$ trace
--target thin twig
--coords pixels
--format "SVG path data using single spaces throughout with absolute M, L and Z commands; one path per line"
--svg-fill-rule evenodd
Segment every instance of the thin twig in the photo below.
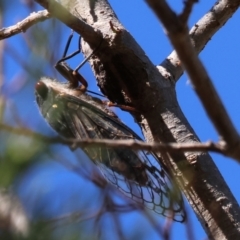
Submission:
M 74 148 L 80 147 L 81 148 L 90 146 L 109 147 L 113 148 L 124 147 L 136 150 L 157 151 L 161 151 L 172 152 L 170 151 L 204 152 L 211 151 L 220 153 L 225 154 L 225 145 L 223 142 L 215 143 L 209 141 L 205 143 L 200 143 L 196 142 L 192 143 L 147 143 L 135 140 L 120 140 L 98 139 L 86 139 L 82 140 L 74 139 L 68 139 L 60 137 L 49 137 L 32 131 L 26 128 L 21 128 L 13 127 L 0 123 L 0 129 L 16 134 L 22 135 L 34 138 L 44 142 L 47 144 L 64 144 L 70 146 Z
M 192 11 L 193 5 L 199 1 L 197 0 L 186 0 L 184 1 L 184 5 L 185 5 L 183 10 L 181 14 L 179 15 L 179 19 L 186 24 L 187 24 L 187 22 Z
M 91 26 L 82 20 L 76 17 L 72 14 L 64 7 L 61 4 L 54 0 L 48 1 L 50 0 L 34 0 L 49 11 L 53 17 L 55 17 L 64 23 L 69 27 L 79 34 L 80 34 L 82 38 L 90 44 L 99 44 L 99 43 L 102 38 L 102 34 Z
M 201 51 L 212 38 L 215 33 L 225 24 L 227 20 L 231 18 L 234 13 L 238 10 L 240 4 L 240 0 L 218 0 L 215 4 L 192 28 L 190 31 L 191 42 L 195 49 L 196 53 L 200 53 Z M 180 77 L 183 73 L 183 69 L 180 63 L 180 60 L 175 50 L 159 65 L 162 67 L 170 74 L 175 81 L 178 81 Z
M 41 11 L 31 13 L 28 17 L 27 17 L 23 20 L 12 26 L 6 28 L 2 28 L 0 31 L 0 40 L 11 37 L 21 32 L 24 32 L 29 28 L 39 22 L 45 21 L 51 17 L 49 12 L 47 10 L 43 10 Z

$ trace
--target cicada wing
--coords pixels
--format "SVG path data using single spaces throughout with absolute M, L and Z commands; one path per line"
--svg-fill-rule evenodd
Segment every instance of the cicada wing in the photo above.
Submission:
M 174 220 L 182 222 L 184 218 L 183 209 L 183 201 L 182 196 L 178 188 L 174 187 L 170 178 L 166 171 L 153 154 L 148 154 L 144 151 L 137 151 L 129 149 L 119 148 L 117 149 L 96 147 L 98 148 L 85 148 L 83 149 L 99 168 L 104 176 L 110 183 L 114 185 L 129 197 L 138 202 L 143 204 L 154 211 L 165 216 L 170 217 L 174 216 Z M 77 111 L 68 111 L 68 121 L 72 123 L 76 138 L 81 138 L 85 137 L 95 139 L 134 139 L 139 140 L 139 137 L 135 133 L 131 131 L 115 118 L 112 117 L 99 110 L 92 107 L 80 106 Z
M 152 165 L 152 160 L 156 161 L 152 155 L 149 157 L 143 152 L 141 152 L 149 162 L 149 165 L 144 165 L 146 174 L 148 180 L 145 185 L 139 184 L 139 182 L 134 181 L 117 172 L 103 164 L 97 162 L 97 165 L 108 182 L 114 185 L 123 192 L 123 193 L 137 202 L 143 204 L 148 208 L 154 211 L 159 214 L 172 218 L 176 221 L 182 222 L 185 220 L 185 216 L 182 196 L 178 188 L 174 187 L 168 175 L 164 169 L 156 162 L 157 167 Z

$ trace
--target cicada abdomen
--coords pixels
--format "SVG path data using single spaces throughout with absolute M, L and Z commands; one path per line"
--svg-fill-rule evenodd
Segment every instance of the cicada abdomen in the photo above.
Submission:
M 121 147 L 117 148 L 99 147 L 84 147 L 83 149 L 89 157 L 99 168 L 108 181 L 134 200 L 142 203 L 147 207 L 158 213 L 168 217 L 172 217 L 176 221 L 183 222 L 185 219 L 185 214 L 183 206 L 183 199 L 179 189 L 173 186 L 172 181 L 165 169 L 153 153 L 147 153 L 144 151 L 134 150 Z M 66 138 L 85 139 L 130 139 L 141 140 L 141 138 L 119 120 L 119 118 L 100 100 L 85 93 L 79 89 L 73 88 L 69 88 L 69 85 L 60 83 L 50 78 L 44 77 L 36 84 L 36 97 L 39 108 L 43 116 L 53 129 L 57 131 L 62 136 Z

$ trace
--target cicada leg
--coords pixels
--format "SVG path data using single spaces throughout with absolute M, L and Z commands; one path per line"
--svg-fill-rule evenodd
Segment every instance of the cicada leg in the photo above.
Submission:
M 83 92 L 85 92 L 88 86 L 88 84 L 84 77 L 78 72 L 79 68 L 88 61 L 92 54 L 88 57 L 74 70 L 68 65 L 65 61 L 73 57 L 81 52 L 81 43 L 80 45 L 81 40 L 81 36 L 79 36 L 78 50 L 74 52 L 69 55 L 67 55 L 67 52 L 69 48 L 70 44 L 72 40 L 73 34 L 73 30 L 69 37 L 65 48 L 64 51 L 62 58 L 56 63 L 55 67 L 58 72 L 65 78 L 69 81 L 70 87 L 71 88 L 78 88 Z M 81 85 L 79 88 L 79 83 L 81 83 Z

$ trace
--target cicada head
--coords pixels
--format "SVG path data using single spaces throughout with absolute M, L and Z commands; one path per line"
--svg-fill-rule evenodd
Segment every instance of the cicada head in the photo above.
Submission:
M 68 84 L 60 83 L 53 79 L 46 77 L 42 77 L 36 84 L 35 89 L 36 101 L 41 112 L 43 116 L 53 129 L 65 137 L 75 137 L 69 129 L 68 124 L 65 124 L 64 116 L 64 112 L 68 104 L 71 103 L 65 100 L 65 96 L 80 96 L 85 93 L 78 89 L 71 89 Z

